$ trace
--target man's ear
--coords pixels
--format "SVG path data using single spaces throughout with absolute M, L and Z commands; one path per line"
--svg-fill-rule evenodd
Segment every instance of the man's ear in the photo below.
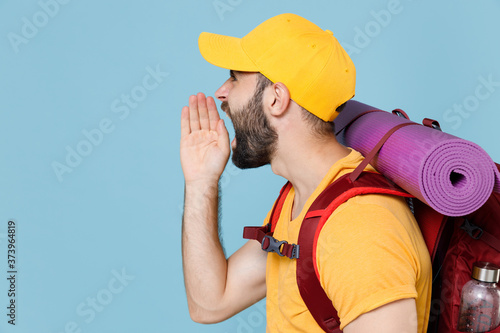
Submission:
M 288 108 L 291 101 L 290 98 L 290 93 L 287 87 L 282 82 L 277 82 L 272 85 L 270 90 L 265 99 L 265 105 L 269 110 L 271 115 L 280 117 L 279 116 L 283 115 Z

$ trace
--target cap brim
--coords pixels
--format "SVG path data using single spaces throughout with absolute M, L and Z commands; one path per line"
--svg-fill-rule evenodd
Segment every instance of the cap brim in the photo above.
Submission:
M 199 37 L 198 43 L 201 54 L 208 62 L 216 66 L 228 69 L 240 71 L 256 72 L 259 71 L 257 67 L 244 51 L 241 45 L 241 39 L 239 38 L 227 36 L 204 32 L 202 32 Z

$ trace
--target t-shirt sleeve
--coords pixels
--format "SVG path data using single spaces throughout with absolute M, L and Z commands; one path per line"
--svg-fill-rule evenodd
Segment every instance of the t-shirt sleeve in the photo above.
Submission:
M 327 293 L 338 313 L 341 323 L 341 329 L 362 314 L 394 301 L 407 298 L 417 298 L 417 293 L 415 285 L 419 269 L 415 250 L 410 236 L 404 226 L 394 215 L 390 210 L 385 207 L 374 204 L 358 203 L 355 199 L 354 202 L 343 204 L 335 211 L 324 226 L 318 239 L 316 257 L 321 284 Z

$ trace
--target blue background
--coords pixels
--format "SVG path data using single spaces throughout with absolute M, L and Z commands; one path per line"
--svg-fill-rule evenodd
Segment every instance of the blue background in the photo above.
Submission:
M 218 325 L 199 325 L 190 321 L 184 293 L 180 245 L 183 181 L 179 160 L 180 111 L 190 95 L 201 91 L 212 95 L 229 73 L 205 62 L 198 52 L 197 37 L 202 30 L 241 37 L 264 20 L 288 11 L 306 17 L 323 28 L 332 30 L 351 55 L 358 71 L 356 100 L 386 109 L 403 108 L 416 122 L 427 116 L 439 120 L 445 131 L 480 144 L 496 161 L 500 161 L 500 149 L 497 143 L 500 97 L 500 19 L 500 2 L 491 0 L 475 1 L 456 0 L 302 1 L 227 0 L 213 1 L 68 1 L 43 0 L 1 1 L 0 11 L 0 332 L 265 332 L 265 319 L 263 302 Z M 269 167 L 243 172 L 229 164 L 222 180 L 223 230 L 224 244 L 229 255 L 242 245 L 241 230 L 244 225 L 261 223 L 284 180 L 272 174 Z M 7 323 L 7 221 L 12 219 L 17 222 L 16 265 L 17 273 L 16 326 Z M 79 149 L 85 157 L 67 157 Z M 85 134 L 94 133 L 92 144 Z M 95 309 L 91 307 L 92 298 L 98 301 Z M 136 99 L 126 104 L 126 95 Z

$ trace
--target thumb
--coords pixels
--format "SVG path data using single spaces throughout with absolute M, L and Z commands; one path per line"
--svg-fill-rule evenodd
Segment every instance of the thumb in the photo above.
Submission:
M 219 146 L 222 147 L 228 147 L 229 145 L 229 135 L 226 127 L 225 126 L 224 121 L 223 119 L 219 119 L 219 121 L 217 125 L 218 141 Z

